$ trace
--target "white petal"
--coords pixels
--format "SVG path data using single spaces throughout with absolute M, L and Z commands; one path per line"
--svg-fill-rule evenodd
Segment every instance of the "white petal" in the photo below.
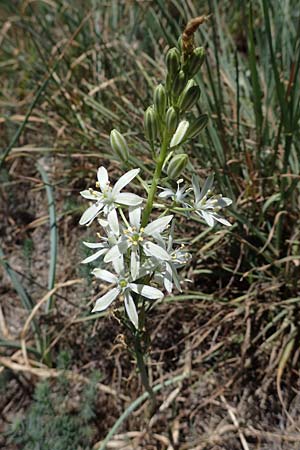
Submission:
M 97 298 L 95 306 L 92 311 L 92 312 L 101 311 L 105 310 L 115 299 L 119 294 L 120 293 L 120 289 L 118 288 L 114 288 L 108 292 L 104 295 L 98 299 Z
M 199 180 L 197 176 L 193 174 L 192 179 L 192 184 L 194 192 L 195 198 L 195 203 L 198 203 L 201 198 L 200 186 L 199 185 Z
M 95 191 L 87 190 L 83 190 L 85 191 L 81 191 L 80 194 L 81 196 L 89 200 L 93 200 L 94 201 L 99 199 L 99 197 L 102 197 L 101 194 Z
M 103 192 L 107 186 L 109 182 L 108 173 L 105 167 L 101 166 L 102 167 L 98 168 L 97 174 L 97 178 L 100 186 L 101 191 Z
M 128 316 L 130 320 L 134 325 L 137 330 L 138 328 L 138 316 L 135 304 L 132 297 L 129 292 L 125 292 L 125 300 L 124 298 L 125 304 L 125 308 Z
M 169 294 L 170 293 L 171 293 L 173 288 L 172 275 L 172 271 L 170 265 L 166 264 L 166 270 L 163 279 L 164 284 L 165 288 Z
M 170 144 L 170 148 L 171 148 L 180 144 L 182 141 L 184 137 L 189 126 L 189 122 L 187 121 L 181 121 L 178 126 L 171 140 Z
M 155 220 L 146 226 L 144 231 L 147 235 L 151 236 L 156 233 L 161 233 L 167 226 L 172 219 L 173 217 L 173 215 L 168 215 Z
M 108 250 L 104 258 L 104 262 L 109 263 L 107 262 L 111 262 L 116 259 L 120 257 L 121 255 L 120 249 L 118 244 L 116 244 Z
M 212 227 L 214 226 L 214 220 L 211 214 L 208 213 L 202 210 L 201 212 L 200 210 L 200 213 L 209 226 Z
M 164 294 L 159 290 L 150 286 L 146 285 L 132 283 L 128 284 L 132 291 L 145 297 L 151 299 L 159 299 L 163 298 Z
M 109 224 L 111 229 L 116 236 L 119 236 L 120 232 L 119 229 L 119 225 L 117 213 L 115 209 L 112 209 L 108 215 L 107 218 Z
M 118 282 L 118 278 L 113 274 L 110 272 L 109 271 L 97 268 L 95 268 L 92 272 L 92 273 L 95 277 L 107 282 L 112 283 L 116 283 Z
M 216 220 L 226 226 L 232 226 L 231 223 L 224 218 L 216 214 L 213 215 L 213 216 L 215 220 Z
M 115 271 L 118 275 L 124 275 L 125 269 L 124 262 L 124 258 L 122 254 L 119 258 L 115 258 L 112 262 L 113 267 Z
M 118 193 L 115 198 L 115 202 L 123 205 L 132 206 L 136 206 L 141 204 L 143 200 L 144 199 L 135 194 L 129 193 Z
M 167 261 L 171 259 L 171 257 L 166 250 L 161 247 L 158 245 L 151 242 L 146 242 L 143 246 L 144 251 L 147 256 L 152 256 L 158 259 L 165 261 Z
M 102 208 L 103 206 L 102 202 L 101 204 L 95 204 L 89 207 L 83 214 L 79 222 L 80 225 L 90 224 L 98 214 Z
M 159 193 L 158 197 L 163 198 L 165 198 L 170 197 L 175 195 L 175 191 L 174 193 L 171 189 L 165 189 L 160 193 Z
M 87 247 L 92 249 L 97 248 L 103 248 L 104 246 L 104 244 L 102 243 L 94 243 L 83 241 L 83 244 Z
M 140 259 L 138 250 L 134 250 L 132 247 L 131 252 L 131 257 L 130 266 L 131 276 L 134 281 L 137 277 L 139 273 L 140 267 Z
M 112 190 L 113 195 L 118 194 L 132 179 L 136 177 L 140 170 L 141 169 L 132 169 L 126 173 L 118 180 L 114 186 L 113 191 Z
M 130 208 L 129 211 L 129 217 L 130 225 L 136 227 L 138 231 L 140 229 L 141 215 L 141 209 L 140 207 L 136 207 L 134 208 Z
M 205 182 L 201 190 L 201 194 L 199 200 L 196 201 L 198 201 L 202 199 L 207 193 L 208 191 L 212 189 L 214 178 L 214 174 L 211 174 L 205 181 Z
M 97 252 L 92 255 L 91 255 L 83 260 L 83 261 L 80 262 L 83 264 L 87 264 L 95 260 L 99 257 L 107 252 L 107 248 L 102 248 Z
M 174 283 L 177 289 L 181 292 L 182 290 L 180 284 L 180 282 L 178 274 L 176 269 L 173 263 L 167 263 L 171 269 L 172 271 L 172 275 Z
M 219 199 L 217 203 L 217 206 L 224 207 L 226 207 L 232 204 L 232 200 L 226 197 L 223 197 Z

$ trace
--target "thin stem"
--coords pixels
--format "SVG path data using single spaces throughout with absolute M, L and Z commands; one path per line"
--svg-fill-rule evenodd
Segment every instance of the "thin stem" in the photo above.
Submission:
M 134 346 L 137 363 L 137 364 L 139 370 L 142 383 L 145 389 L 148 393 L 150 397 L 151 401 L 151 412 L 155 412 L 154 411 L 156 407 L 156 397 L 154 392 L 149 382 L 149 380 L 146 365 L 144 359 L 144 355 L 142 350 L 141 343 L 140 334 L 137 334 L 134 338 Z
M 157 162 L 150 189 L 148 195 L 146 206 L 143 213 L 142 220 L 142 227 L 145 227 L 147 225 L 151 212 L 152 212 L 154 199 L 156 193 L 159 180 L 160 179 L 163 166 L 167 154 L 169 142 L 169 135 L 165 132 L 161 147 L 160 153 Z

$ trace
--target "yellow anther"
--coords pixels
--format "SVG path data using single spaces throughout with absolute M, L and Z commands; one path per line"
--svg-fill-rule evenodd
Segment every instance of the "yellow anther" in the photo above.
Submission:
M 142 233 L 144 232 L 144 228 L 142 226 L 140 229 L 141 234 Z
M 136 227 L 134 225 L 132 228 L 132 232 L 136 232 Z
M 136 241 L 132 241 L 132 243 L 134 246 L 138 246 L 138 242 Z
M 95 184 L 95 185 L 98 189 L 100 186 L 100 184 L 98 180 Z
M 139 236 L 138 239 L 138 241 L 142 242 L 143 240 L 144 242 L 144 238 L 141 236 Z

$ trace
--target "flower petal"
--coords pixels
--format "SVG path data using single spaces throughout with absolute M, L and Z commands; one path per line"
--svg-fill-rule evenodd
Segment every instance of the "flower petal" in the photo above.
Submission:
M 136 227 L 137 231 L 138 230 L 140 229 L 141 215 L 141 208 L 139 207 L 132 208 L 132 206 L 129 210 L 129 217 L 130 225 Z
M 122 253 L 125 253 L 127 249 L 127 244 L 125 248 L 124 243 L 120 243 L 113 246 L 108 250 L 104 258 L 104 262 L 106 262 L 106 263 L 114 261 L 116 259 L 121 257 Z
M 219 199 L 217 203 L 217 206 L 219 206 L 223 208 L 224 207 L 226 207 L 232 204 L 232 200 L 231 199 L 226 197 L 223 197 Z
M 158 197 L 163 198 L 171 197 L 175 195 L 175 192 L 170 189 L 166 188 L 167 189 L 163 189 L 163 191 L 158 194 Z
M 114 258 L 116 259 L 112 260 L 112 264 L 115 271 L 118 275 L 120 275 L 124 276 L 125 268 L 124 262 L 124 258 L 122 254 L 119 258 Z
M 194 174 L 193 173 L 192 180 L 192 184 L 194 192 L 195 199 L 195 203 L 198 203 L 201 197 L 201 195 L 199 183 L 199 178 Z
M 102 166 L 98 168 L 97 174 L 97 178 L 102 192 L 106 189 L 109 183 L 108 173 L 105 167 Z
M 168 215 L 155 220 L 146 226 L 144 231 L 147 235 L 151 236 L 156 233 L 161 233 L 167 226 L 172 219 L 173 217 L 173 215 Z
M 178 290 L 178 291 L 182 292 L 182 289 L 180 285 L 180 282 L 178 274 L 174 264 L 172 263 L 167 263 L 167 265 L 169 265 L 172 271 L 172 275 L 173 281 L 175 285 Z
M 106 270 L 95 268 L 92 272 L 92 273 L 95 277 L 107 282 L 112 283 L 116 283 L 118 282 L 118 278 L 112 273 Z
M 87 264 L 95 260 L 107 252 L 107 248 L 102 248 L 102 249 L 86 258 L 82 261 L 80 262 L 83 264 Z
M 135 280 L 137 277 L 139 273 L 140 267 L 140 260 L 139 253 L 138 249 L 131 248 L 131 253 L 130 270 L 132 279 Z
M 159 290 L 153 287 L 146 285 L 140 284 L 130 283 L 129 286 L 132 291 L 145 297 L 149 299 L 159 299 L 163 298 L 164 294 Z
M 131 206 L 135 206 L 139 205 L 143 202 L 143 198 L 142 198 L 135 194 L 129 193 L 118 193 L 115 198 L 115 202 L 124 205 Z
M 172 273 L 172 272 L 171 268 L 169 264 L 166 264 L 166 268 L 163 279 L 165 289 L 166 289 L 168 293 L 171 293 L 173 288 Z
M 89 190 L 87 190 L 81 191 L 80 194 L 82 197 L 86 199 L 96 201 L 94 200 L 99 200 L 99 196 L 100 198 L 102 197 L 101 194 L 96 191 L 87 189 Z
M 129 292 L 125 292 L 125 299 L 124 297 L 125 308 L 128 316 L 131 322 L 132 322 L 136 329 L 138 329 L 138 316 L 135 304 L 132 297 Z
M 83 214 L 79 222 L 80 225 L 89 225 L 95 218 L 101 210 L 103 206 L 102 202 L 101 204 L 97 203 L 89 207 Z
M 82 243 L 87 247 L 92 249 L 97 248 L 103 248 L 104 246 L 104 244 L 102 243 L 94 243 L 83 241 Z
M 163 261 L 166 261 L 171 260 L 171 257 L 165 249 L 158 245 L 149 241 L 144 244 L 142 244 L 144 251 L 147 256 L 152 256 Z
M 212 215 L 207 212 L 206 212 L 202 210 L 201 209 L 200 214 L 209 226 L 212 227 L 214 226 L 214 219 Z
M 224 218 L 218 215 L 219 214 L 215 214 L 214 213 L 213 218 L 216 220 L 226 226 L 232 226 L 232 224 Z
M 116 236 L 119 236 L 120 233 L 119 226 L 118 218 L 116 210 L 113 208 L 109 213 L 107 217 L 108 221 L 109 224 L 111 229 Z
M 114 288 L 108 292 L 101 297 L 96 300 L 96 302 L 95 306 L 92 311 L 92 312 L 101 311 L 105 310 L 115 299 L 120 293 L 120 288 Z
M 212 174 L 208 176 L 208 177 L 205 181 L 203 187 L 202 186 L 200 197 L 198 201 L 202 199 L 208 192 L 208 191 L 212 189 L 214 178 L 214 174 Z
M 113 195 L 115 195 L 119 193 L 132 179 L 136 177 L 140 170 L 141 169 L 133 169 L 127 172 L 122 176 L 120 178 L 116 183 L 114 186 L 112 191 Z

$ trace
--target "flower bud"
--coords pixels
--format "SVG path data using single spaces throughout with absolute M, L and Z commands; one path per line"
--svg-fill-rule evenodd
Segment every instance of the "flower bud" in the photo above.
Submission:
M 205 128 L 208 122 L 208 115 L 206 114 L 201 114 L 195 121 L 191 123 L 189 127 L 185 136 L 186 139 L 194 138 L 195 137 Z
M 199 86 L 191 86 L 190 88 L 184 91 L 180 99 L 179 103 L 179 107 L 182 112 L 183 112 L 190 109 L 196 104 L 199 99 L 200 95 L 200 90 Z
M 153 106 L 149 106 L 145 112 L 144 117 L 144 125 L 145 135 L 148 141 L 152 143 L 156 140 L 158 133 L 158 128 L 157 115 L 155 111 Z
M 197 47 L 190 56 L 184 68 L 184 71 L 188 73 L 189 78 L 190 78 L 197 74 L 197 73 L 200 69 L 205 59 L 205 49 L 202 47 Z
M 182 171 L 186 168 L 188 161 L 188 155 L 186 154 L 180 154 L 173 156 L 173 157 L 169 163 L 167 170 L 167 174 L 170 179 L 177 179 L 180 175 L 181 177 Z
M 175 98 L 177 98 L 182 92 L 186 85 L 187 81 L 187 75 L 181 70 L 177 75 L 175 79 L 172 87 L 172 91 Z
M 164 86 L 161 84 L 156 87 L 156 88 L 154 92 L 154 102 L 155 108 L 159 116 L 164 117 L 166 111 L 167 99 L 166 92 Z
M 169 134 L 172 135 L 173 135 L 177 127 L 178 123 L 178 116 L 177 112 L 173 106 L 169 107 L 166 113 L 166 128 Z
M 174 79 L 180 68 L 180 54 L 177 48 L 174 47 L 169 50 L 166 56 L 166 63 L 168 71 L 171 77 L 171 79 Z
M 189 122 L 184 120 L 180 122 L 171 140 L 170 144 L 170 148 L 174 147 L 180 144 L 184 138 L 189 127 Z
M 110 143 L 113 150 L 122 162 L 127 162 L 127 161 L 129 157 L 129 151 L 128 146 L 124 137 L 118 130 L 114 129 L 113 129 L 110 134 Z

